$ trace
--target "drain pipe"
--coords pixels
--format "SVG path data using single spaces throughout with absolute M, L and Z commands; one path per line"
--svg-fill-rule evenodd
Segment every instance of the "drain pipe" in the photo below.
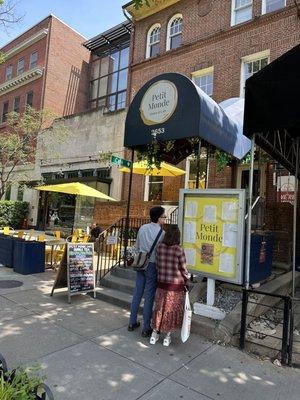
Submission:
M 250 263 L 251 241 L 251 236 L 252 214 L 252 208 L 253 186 L 254 166 L 254 162 L 255 140 L 255 135 L 253 135 L 251 142 L 251 159 L 249 175 L 249 187 L 248 210 L 248 220 L 247 229 L 246 252 L 246 263 L 245 268 L 246 278 L 245 283 L 247 291 L 249 289 L 250 273 Z

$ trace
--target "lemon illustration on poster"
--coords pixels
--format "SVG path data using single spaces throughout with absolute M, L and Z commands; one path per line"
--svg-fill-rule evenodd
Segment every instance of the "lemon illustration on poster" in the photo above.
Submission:
M 244 190 L 232 189 L 207 189 L 205 190 L 182 190 L 180 196 L 180 223 L 182 230 L 182 243 L 185 251 L 187 263 L 187 267 L 191 270 L 200 272 L 202 275 L 223 281 L 242 284 L 242 275 L 244 240 L 244 231 L 245 197 Z

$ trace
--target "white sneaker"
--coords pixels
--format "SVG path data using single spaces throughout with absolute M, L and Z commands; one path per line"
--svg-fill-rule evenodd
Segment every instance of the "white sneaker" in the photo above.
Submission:
M 159 339 L 159 334 L 155 331 L 153 331 L 151 336 L 150 339 L 150 344 L 154 344 L 152 345 L 156 344 L 156 343 Z
M 171 341 L 171 335 L 170 337 L 169 335 L 165 337 L 163 342 L 163 346 L 169 347 L 168 346 L 170 345 Z

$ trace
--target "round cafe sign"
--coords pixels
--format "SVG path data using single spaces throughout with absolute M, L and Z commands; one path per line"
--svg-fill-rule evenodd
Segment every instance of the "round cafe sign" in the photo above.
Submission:
M 157 82 L 150 86 L 144 95 L 141 102 L 140 109 L 141 118 L 146 125 L 153 125 L 162 123 L 166 121 L 171 117 L 175 110 L 177 105 L 178 99 L 178 94 L 176 86 L 171 82 L 166 80 L 162 80 Z

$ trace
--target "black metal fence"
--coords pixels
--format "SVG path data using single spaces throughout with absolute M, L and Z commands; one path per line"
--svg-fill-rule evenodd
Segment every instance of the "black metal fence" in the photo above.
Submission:
M 111 269 L 118 265 L 121 265 L 124 257 L 125 241 L 126 217 L 120 219 L 106 230 L 101 233 L 95 245 L 95 248 L 97 252 L 97 259 L 96 280 L 97 284 L 109 273 Z M 129 255 L 135 243 L 140 226 L 150 221 L 149 218 L 130 218 L 129 222 L 128 234 L 127 251 Z M 171 214 L 169 218 L 166 221 L 166 225 L 171 224 L 177 224 L 178 218 L 178 207 Z
M 240 348 L 245 349 L 247 343 L 250 347 L 257 346 L 266 349 L 267 352 L 280 359 L 282 365 L 288 365 L 291 350 L 290 343 L 290 336 L 291 304 L 292 304 L 290 296 L 286 296 L 270 293 L 266 293 L 259 291 L 243 289 L 243 293 L 241 323 L 240 340 Z M 272 298 L 268 305 L 263 299 L 267 297 Z M 274 314 L 270 325 L 270 317 L 268 313 Z M 276 325 L 277 329 L 272 329 L 272 323 Z
M 96 282 L 99 283 L 104 276 L 114 267 L 121 264 L 124 255 L 125 239 L 126 218 L 122 218 L 100 234 L 99 239 L 95 244 L 95 248 L 98 254 L 97 257 Z M 141 225 L 149 222 L 149 219 L 135 218 L 129 218 L 127 253 L 128 254 L 135 243 L 138 231 Z

